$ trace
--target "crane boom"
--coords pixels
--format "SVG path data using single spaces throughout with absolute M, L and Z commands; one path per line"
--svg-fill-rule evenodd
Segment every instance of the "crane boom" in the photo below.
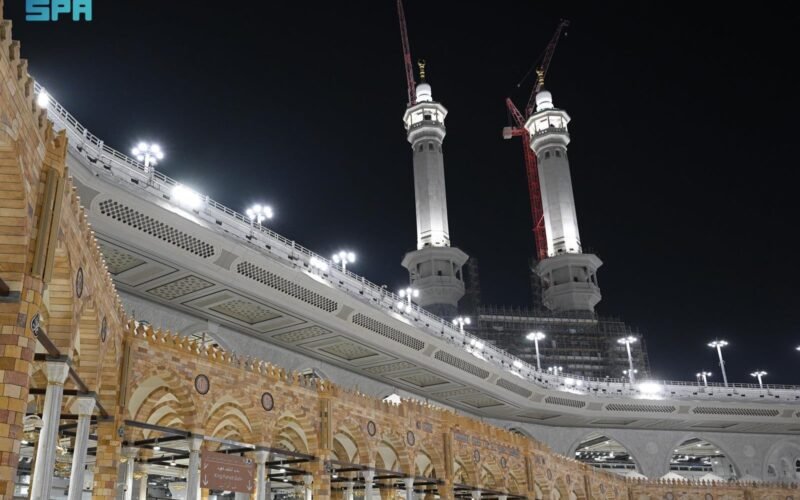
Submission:
M 397 7 L 400 27 L 402 47 L 403 51 L 408 91 L 408 105 L 410 106 L 414 104 L 416 100 L 416 92 L 415 94 L 416 83 L 414 77 L 413 67 L 411 58 L 410 47 L 407 30 L 405 15 L 402 0 L 397 0 Z
M 524 116 L 529 117 L 535 110 L 535 95 L 542 90 L 544 86 L 544 80 L 549 68 L 553 56 L 563 30 L 569 26 L 570 20 L 562 19 L 556 29 L 551 39 L 546 48 L 541 62 L 536 70 L 537 79 L 533 89 L 529 97 Z

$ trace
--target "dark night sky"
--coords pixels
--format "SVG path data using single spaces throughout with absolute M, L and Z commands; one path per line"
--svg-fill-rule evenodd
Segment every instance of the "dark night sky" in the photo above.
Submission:
M 510 93 L 521 106 L 528 94 L 514 87 L 543 49 L 560 17 L 573 21 L 558 49 L 547 82 L 557 104 L 572 115 L 570 159 L 583 243 L 605 260 L 599 276 L 604 297 L 599 312 L 623 318 L 646 333 L 653 371 L 658 377 L 689 379 L 702 368 L 720 372 L 706 342 L 718 336 L 732 342 L 725 355 L 730 379 L 749 382 L 752 369 L 767 369 L 770 383 L 797 383 L 800 281 L 797 262 L 797 132 L 798 92 L 795 78 L 800 18 L 776 2 L 702 12 L 700 2 L 573 3 L 521 1 L 471 2 L 406 0 L 413 57 L 425 57 L 435 97 L 450 109 L 445 154 L 451 234 L 454 244 L 480 259 L 484 303 L 525 305 L 529 303 L 527 260 L 533 249 L 526 184 L 520 145 L 500 138 L 507 121 L 503 100 Z M 360 255 L 353 270 L 393 289 L 408 281 L 399 260 L 416 244 L 411 156 L 401 121 L 406 92 L 394 1 L 216 3 L 113 0 L 95 0 L 93 23 L 26 23 L 21 0 L 7 0 L 5 6 L 33 75 L 91 131 L 124 152 L 139 139 L 160 140 L 168 155 L 161 170 L 236 209 L 264 199 L 276 208 L 274 229 L 325 255 L 347 245 Z

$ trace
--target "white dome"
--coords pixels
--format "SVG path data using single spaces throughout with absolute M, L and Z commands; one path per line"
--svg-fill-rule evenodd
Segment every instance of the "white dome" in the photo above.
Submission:
M 552 94 L 548 90 L 543 90 L 538 93 L 537 94 L 535 99 L 536 103 L 536 107 L 537 111 L 539 111 L 553 108 Z
M 432 91 L 431 86 L 427 83 L 421 83 L 416 86 L 416 102 L 432 102 Z

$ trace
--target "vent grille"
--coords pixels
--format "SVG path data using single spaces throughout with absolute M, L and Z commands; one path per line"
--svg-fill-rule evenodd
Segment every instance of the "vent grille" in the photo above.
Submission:
M 353 323 L 366 329 L 370 330 L 405 346 L 418 351 L 422 350 L 425 346 L 424 342 L 415 338 L 361 313 L 358 313 L 351 318 Z
M 159 239 L 203 258 L 207 258 L 213 256 L 215 252 L 213 246 L 188 234 L 178 230 L 171 226 L 143 214 L 113 200 L 104 200 L 99 205 L 100 213 Z
M 566 398 L 551 396 L 545 397 L 545 402 L 551 404 L 571 407 L 576 408 L 582 408 L 586 406 L 586 402 L 578 400 L 574 400 Z
M 713 407 L 695 407 L 691 412 L 695 414 L 714 415 L 749 416 L 764 417 L 775 417 L 780 414 L 780 410 L 774 409 L 737 408 Z
M 314 306 L 327 312 L 333 312 L 338 308 L 338 304 L 334 300 L 330 299 L 257 266 L 249 262 L 242 262 L 237 265 L 237 272 L 242 275 L 285 294 Z
M 531 391 L 511 382 L 508 381 L 502 378 L 497 381 L 497 385 L 501 387 L 524 397 L 530 397 L 533 391 Z
M 671 413 L 676 411 L 676 407 L 667 405 L 653 405 L 612 403 L 605 406 L 606 411 L 629 412 L 640 412 Z
M 437 351 L 435 354 L 435 359 L 442 361 L 461 370 L 471 374 L 482 379 L 486 379 L 489 375 L 489 372 L 479 367 L 474 365 L 443 351 Z

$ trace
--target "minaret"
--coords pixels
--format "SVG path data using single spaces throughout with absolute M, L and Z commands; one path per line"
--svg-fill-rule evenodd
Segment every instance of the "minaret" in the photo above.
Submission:
M 537 264 L 535 271 L 542 279 L 544 305 L 554 311 L 594 311 L 594 306 L 602 299 L 595 272 L 603 264 L 596 255 L 582 253 L 567 153 L 567 148 L 570 138 L 567 127 L 571 117 L 564 111 L 554 107 L 551 93 L 545 90 L 536 94 L 536 112 L 530 116 L 525 125 L 531 137 L 530 146 L 537 156 L 537 160 L 547 241 L 548 257 Z
M 403 117 L 408 141 L 412 145 L 416 209 L 417 235 L 417 250 L 406 254 L 401 264 L 410 272 L 411 285 L 419 291 L 418 304 L 433 313 L 448 319 L 456 315 L 458 302 L 465 292 L 462 269 L 468 257 L 462 250 L 450 246 L 446 198 L 442 144 L 446 133 L 444 123 L 447 112 L 445 107 L 432 99 L 431 85 L 424 82 L 424 66 L 420 65 L 422 82 L 416 86 L 416 102 L 407 109 Z

